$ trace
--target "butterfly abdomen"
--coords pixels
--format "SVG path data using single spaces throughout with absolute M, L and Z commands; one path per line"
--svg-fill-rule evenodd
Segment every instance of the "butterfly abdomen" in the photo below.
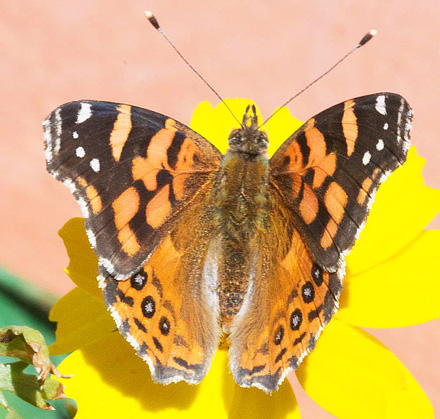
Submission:
M 220 241 L 221 253 L 218 260 L 218 286 L 221 320 L 222 324 L 227 328 L 231 321 L 241 308 L 252 277 L 252 273 L 255 269 L 254 264 L 257 232 L 264 229 L 268 203 L 267 182 L 269 169 L 266 155 L 250 156 L 244 153 L 229 152 L 224 157 L 222 163 L 212 195 L 212 205 L 214 213 L 214 223 L 215 235 Z

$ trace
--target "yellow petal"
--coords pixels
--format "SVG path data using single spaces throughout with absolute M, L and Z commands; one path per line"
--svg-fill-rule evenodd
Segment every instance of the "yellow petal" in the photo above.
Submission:
M 346 258 L 347 270 L 350 274 L 357 274 L 386 260 L 397 253 L 416 237 L 436 215 L 440 210 L 440 190 L 425 186 L 421 171 L 426 161 L 417 155 L 415 147 L 410 147 L 407 160 L 404 164 L 391 174 L 378 191 L 365 227 L 361 233 L 359 239 L 351 252 Z
M 207 100 L 199 104 L 195 110 L 192 117 L 190 126 L 193 129 L 211 142 L 223 153 L 227 150 L 228 145 L 227 140 L 229 135 L 232 130 L 240 127 L 240 124 L 234 118 L 223 103 L 221 103 L 213 108 Z M 282 108 L 276 114 L 261 130 L 268 132 L 269 140 L 269 156 L 273 155 L 276 150 L 302 123 L 297 119 L 292 117 L 287 108 Z M 247 106 L 255 104 L 253 101 L 246 99 L 226 99 L 225 101 L 235 116 L 241 122 Z M 264 122 L 257 107 L 257 113 L 260 123 Z
M 280 147 L 282 143 L 290 137 L 302 124 L 302 122 L 292 116 L 287 108 L 283 107 L 272 117 L 264 127 L 269 137 L 269 147 L 268 152 L 269 156 L 272 156 L 276 150 Z
M 262 391 L 254 389 L 249 391 L 237 387 L 227 369 L 227 357 L 225 349 L 218 351 L 208 374 L 199 386 L 191 386 L 182 382 L 165 386 L 152 382 L 147 364 L 134 354 L 133 348 L 117 333 L 113 333 L 75 352 L 66 358 L 58 368 L 64 373 L 73 373 L 74 377 L 64 381 L 66 395 L 74 399 L 78 405 L 78 412 L 75 419 L 98 417 L 127 417 L 127 411 L 130 417 L 139 418 L 149 417 L 160 418 L 235 418 L 246 419 L 255 418 L 255 412 L 261 418 L 300 418 L 299 411 L 292 390 L 287 382 L 279 391 L 272 396 L 265 395 Z
M 63 240 L 70 260 L 68 266 L 65 271 L 75 284 L 96 297 L 102 299 L 102 293 L 98 286 L 97 278 L 98 260 L 96 255 L 92 249 L 87 237 L 84 225 L 84 218 L 72 218 L 60 229 L 58 233 Z
M 49 320 L 57 323 L 56 340 L 50 347 L 50 351 L 52 355 L 57 355 L 71 352 L 103 336 L 107 335 L 116 329 L 116 326 L 102 299 L 100 301 L 87 292 L 80 288 L 75 288 L 58 300 L 52 309 L 49 316 Z
M 248 99 L 226 99 L 225 101 L 238 120 L 236 120 L 223 103 L 218 104 L 216 107 L 212 107 L 208 101 L 204 101 L 197 106 L 193 113 L 190 124 L 191 128 L 215 145 L 223 154 L 228 147 L 228 137 L 232 130 L 239 128 L 245 111 L 247 106 L 255 103 Z M 258 112 L 259 120 L 262 119 Z
M 357 275 L 349 277 L 344 286 L 340 302 L 340 308 L 336 316 L 340 320 L 362 327 L 383 328 L 404 327 L 429 321 L 440 317 L 440 306 L 439 302 L 440 290 L 440 271 L 438 265 L 438 258 L 440 246 L 440 230 L 428 230 L 421 233 L 411 244 L 389 260 Z
M 341 419 L 348 418 L 402 419 L 409 418 L 434 418 L 432 405 L 426 395 L 409 372 L 397 358 L 380 342 L 363 330 L 333 319 L 326 327 L 317 343 L 314 351 L 306 357 L 297 372 L 297 376 L 301 384 L 309 396 L 322 407 L 332 414 Z

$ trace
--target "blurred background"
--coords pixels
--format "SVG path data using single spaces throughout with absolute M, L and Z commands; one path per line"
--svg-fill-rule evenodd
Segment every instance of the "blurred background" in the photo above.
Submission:
M 0 266 L 17 276 L 31 282 L 51 295 L 60 296 L 74 286 L 62 270 L 68 263 L 65 250 L 57 232 L 70 217 L 82 215 L 68 189 L 48 175 L 45 168 L 41 122 L 57 106 L 70 100 L 93 99 L 123 102 L 155 110 L 188 124 L 195 105 L 204 100 L 217 104 L 217 99 L 184 64 L 145 19 L 144 10 L 152 10 L 167 33 L 186 57 L 224 98 L 245 97 L 255 100 L 265 116 L 319 75 L 356 44 L 365 33 L 374 28 L 378 30 L 378 37 L 288 106 L 293 115 L 304 120 L 332 105 L 349 98 L 381 91 L 389 91 L 403 94 L 414 109 L 412 141 L 427 161 L 423 174 L 428 185 L 440 189 L 440 137 L 438 132 L 440 85 L 439 70 L 440 6 L 437 0 L 413 2 L 369 0 L 347 1 L 293 1 L 225 0 L 178 2 L 166 0 L 125 2 L 113 0 L 39 1 L 23 0 L 19 2 L 0 0 L 0 94 L 0 238 Z M 440 368 L 437 358 L 440 345 L 440 319 L 426 324 L 397 330 L 373 331 L 405 364 L 423 387 L 436 408 L 440 410 Z M 332 417 L 317 406 L 295 385 L 303 417 L 326 418 Z M 430 228 L 440 228 L 440 217 L 431 222 Z

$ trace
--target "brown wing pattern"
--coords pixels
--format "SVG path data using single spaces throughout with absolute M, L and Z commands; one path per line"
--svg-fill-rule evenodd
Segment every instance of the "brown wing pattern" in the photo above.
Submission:
M 90 241 L 100 260 L 100 283 L 105 300 L 122 334 L 148 363 L 154 379 L 165 384 L 182 380 L 197 384 L 206 374 L 220 335 L 217 256 L 212 244 L 219 242 L 213 227 L 213 209 L 212 192 L 222 156 L 218 150 L 196 133 L 171 118 L 133 106 L 102 102 L 81 101 L 66 104 L 56 109 L 44 122 L 47 166 L 52 175 L 69 186 L 82 208 Z M 348 100 L 319 114 L 307 122 L 284 143 L 271 159 L 266 211 L 256 232 L 255 266 L 250 271 L 249 287 L 240 310 L 232 320 L 230 331 L 230 366 L 237 383 L 243 386 L 255 386 L 269 392 L 275 390 L 290 370 L 297 368 L 304 356 L 312 350 L 321 331 L 337 309 L 344 271 L 344 259 L 364 224 L 376 190 L 385 177 L 405 160 L 408 147 L 412 112 L 404 98 L 389 92 Z
M 387 175 L 405 161 L 409 142 L 409 134 L 412 111 L 403 97 L 389 93 L 380 93 L 346 101 L 319 114 L 307 122 L 280 147 L 270 161 L 271 171 L 271 181 L 284 203 L 292 212 L 295 218 L 295 224 L 313 255 L 319 265 L 333 271 L 343 265 L 344 255 L 351 248 L 365 221 L 376 190 Z
M 221 153 L 207 141 L 187 127 L 166 116 L 147 110 L 128 105 L 103 102 L 79 101 L 63 105 L 50 114 L 44 122 L 47 167 L 53 176 L 69 186 L 82 208 L 90 241 L 100 260 L 100 265 L 103 273 L 108 272 L 118 279 L 124 279 L 135 273 L 145 262 L 152 251 L 174 226 L 178 214 L 187 208 L 196 195 L 210 184 L 221 160 Z
M 209 209 L 207 203 L 210 191 L 208 187 L 194 199 L 190 209 L 181 214 L 179 222 L 161 242 L 142 269 L 127 280 L 116 280 L 111 275 L 101 276 L 100 281 L 106 304 L 110 309 L 120 331 L 136 350 L 138 355 L 147 361 L 150 367 L 153 379 L 164 384 L 184 380 L 190 383 L 198 383 L 205 375 L 209 367 L 212 355 L 218 345 L 220 330 L 218 323 L 218 298 L 214 284 L 204 270 L 206 262 L 208 246 L 212 232 L 209 228 Z
M 255 386 L 269 392 L 276 390 L 288 372 L 298 367 L 304 356 L 312 350 L 322 329 L 328 322 L 336 309 L 342 282 L 337 273 L 329 273 L 315 263 L 309 250 L 294 225 L 294 221 L 289 209 L 284 206 L 280 197 L 273 193 L 271 207 L 267 221 L 267 234 L 260 234 L 258 260 L 253 285 L 245 300 L 242 310 L 233 321 L 231 331 L 230 366 L 237 383 L 243 386 Z
M 312 350 L 321 331 L 337 309 L 344 273 L 344 259 L 364 224 L 376 190 L 385 177 L 405 160 L 409 142 L 409 133 L 412 113 L 405 99 L 395 94 L 381 93 L 347 101 L 326 110 L 307 122 L 284 143 L 271 159 L 269 194 L 271 202 L 265 228 L 266 234 L 260 234 L 258 260 L 252 284 L 241 310 L 233 322 L 231 334 L 230 365 L 237 383 L 246 386 L 255 386 L 269 392 L 275 390 L 290 370 L 297 368 L 304 356 Z

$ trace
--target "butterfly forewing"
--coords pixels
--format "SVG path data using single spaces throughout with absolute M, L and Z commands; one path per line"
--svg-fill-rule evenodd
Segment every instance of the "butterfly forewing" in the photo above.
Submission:
M 346 101 L 316 115 L 291 136 L 277 151 L 270 161 L 271 171 L 271 182 L 287 207 L 291 210 L 295 218 L 295 224 L 316 260 L 321 266 L 333 271 L 343 264 L 344 255 L 351 248 L 365 221 L 375 193 L 380 184 L 390 172 L 404 162 L 409 145 L 409 134 L 412 111 L 403 97 L 389 93 L 380 93 Z
M 176 215 L 187 208 L 195 194 L 211 182 L 220 162 L 221 154 L 215 147 L 196 133 L 173 119 L 151 111 L 129 105 L 90 101 L 80 101 L 65 104 L 50 114 L 44 123 L 46 145 L 45 149 L 48 169 L 55 177 L 69 186 L 82 208 L 90 240 L 100 259 L 100 266 L 119 279 L 127 278 L 142 266 L 158 243 L 172 228 L 176 221 Z

